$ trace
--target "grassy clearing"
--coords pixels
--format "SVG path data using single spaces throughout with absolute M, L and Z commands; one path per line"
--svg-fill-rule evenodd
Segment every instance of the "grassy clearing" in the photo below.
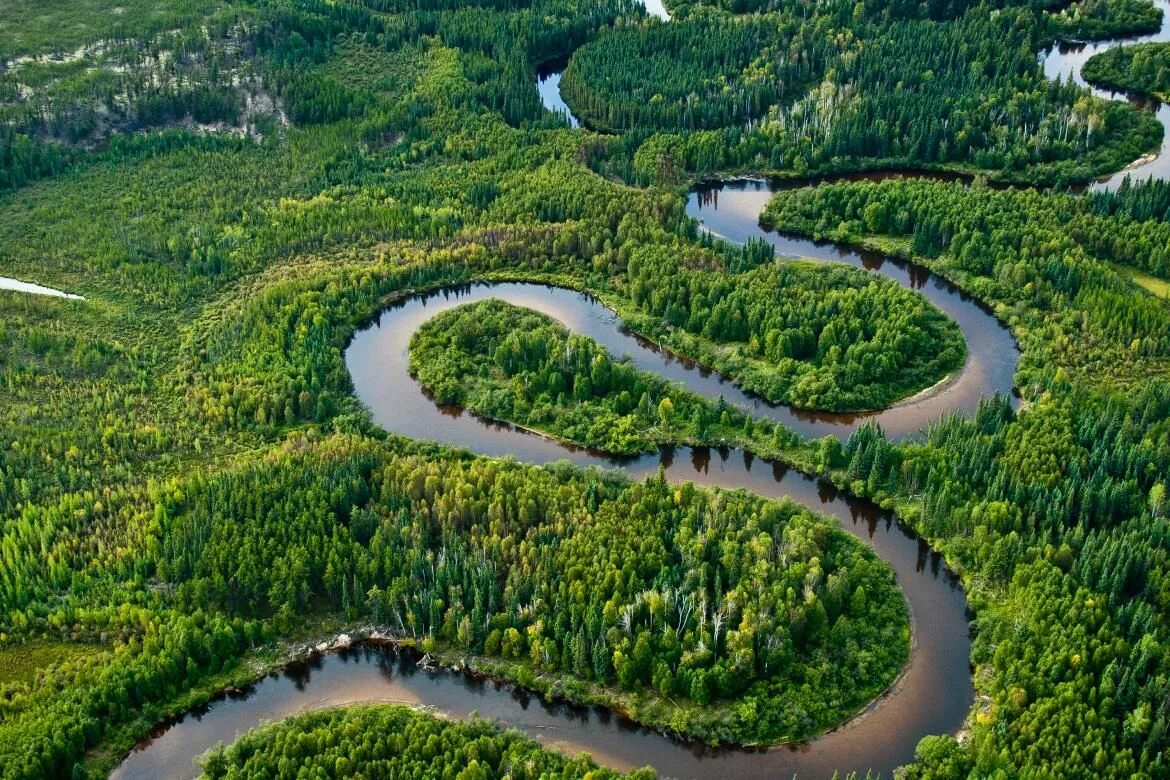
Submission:
M 12 683 L 33 683 L 39 671 L 56 663 L 69 661 L 101 651 L 101 646 L 92 644 L 76 643 L 48 640 L 36 640 L 22 644 L 0 649 L 0 685 Z
M 1170 282 L 1144 273 L 1130 267 L 1110 262 L 1111 267 L 1120 274 L 1130 279 L 1136 284 L 1149 292 L 1156 297 L 1165 300 L 1170 300 Z

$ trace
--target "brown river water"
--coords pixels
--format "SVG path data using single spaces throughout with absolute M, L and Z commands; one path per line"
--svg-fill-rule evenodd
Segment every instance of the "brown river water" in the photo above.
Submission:
M 345 355 L 358 394 L 387 431 L 464 447 L 478 453 L 536 463 L 569 460 L 579 465 L 620 468 L 636 479 L 664 470 L 669 479 L 788 498 L 836 519 L 892 566 L 911 610 L 914 644 L 910 664 L 894 686 L 856 719 L 804 745 L 766 749 L 714 749 L 669 738 L 602 709 L 546 702 L 515 687 L 452 671 L 426 671 L 389 648 L 368 646 L 325 654 L 270 675 L 244 690 L 222 695 L 207 706 L 157 728 L 112 774 L 119 779 L 190 777 L 198 773 L 195 758 L 218 743 L 230 743 L 246 730 L 312 709 L 361 702 L 392 702 L 423 706 L 452 717 L 479 716 L 523 730 L 547 746 L 570 753 L 585 751 L 604 764 L 621 770 L 651 764 L 664 778 L 827 778 L 834 771 L 873 770 L 886 774 L 910 759 L 922 735 L 958 732 L 973 703 L 967 606 L 960 586 L 937 554 L 883 510 L 813 478 L 740 451 L 679 447 L 628 460 L 574 448 L 453 408 L 438 408 L 407 374 L 407 347 L 411 334 L 428 319 L 455 306 L 493 297 L 544 312 L 648 369 L 712 398 L 720 395 L 758 416 L 780 421 L 805 436 L 846 435 L 866 418 L 876 419 L 893 438 L 906 438 L 948 411 L 971 411 L 984 394 L 1010 393 L 1019 352 L 1008 330 L 978 303 L 924 268 L 878 255 L 764 231 L 757 220 L 774 187 L 765 181 L 743 180 L 701 187 L 691 194 L 687 209 L 709 232 L 739 243 L 756 236 L 772 243 L 778 255 L 847 263 L 890 278 L 924 295 L 961 325 L 970 355 L 962 371 L 938 391 L 870 415 L 811 413 L 766 403 L 743 392 L 718 375 L 666 353 L 623 330 L 613 313 L 591 298 L 571 291 L 529 284 L 472 285 L 413 296 L 387 309 L 375 323 L 356 334 Z M 1083 84 L 1079 69 L 1088 57 L 1104 48 L 1136 42 L 1170 40 L 1170 1 L 1155 0 L 1164 11 L 1163 27 L 1154 35 L 1089 44 L 1059 43 L 1040 57 L 1048 77 L 1071 77 Z M 1137 180 L 1170 174 L 1170 156 L 1161 153 L 1097 184 L 1114 189 L 1127 173 Z M 558 93 L 559 72 L 542 73 L 540 91 L 550 109 L 568 112 Z M 1165 128 L 1170 125 L 1170 108 L 1157 102 L 1094 90 L 1100 97 L 1131 100 L 1155 112 Z
M 387 308 L 373 324 L 357 333 L 344 355 L 357 392 L 380 425 L 390 432 L 465 447 L 480 454 L 543 464 L 566 459 L 582 466 L 620 468 L 636 479 L 664 470 L 668 479 L 788 498 L 836 519 L 892 566 L 911 610 L 915 638 L 910 664 L 895 686 L 858 718 L 807 744 L 763 750 L 715 749 L 671 739 L 599 709 L 547 703 L 514 688 L 454 672 L 425 672 L 387 649 L 370 647 L 326 655 L 260 681 L 245 692 L 223 697 L 204 709 L 161 727 L 129 756 L 113 775 L 121 779 L 192 776 L 196 757 L 219 742 L 229 742 L 248 729 L 310 709 L 362 701 L 422 704 L 455 718 L 475 714 L 523 730 L 546 745 L 569 752 L 586 751 L 603 764 L 622 769 L 652 764 L 663 777 L 828 777 L 835 770 L 877 770 L 886 774 L 911 759 L 919 738 L 930 733 L 957 733 L 973 703 L 967 611 L 962 589 L 935 552 L 872 503 L 847 496 L 827 483 L 737 450 L 676 447 L 630 460 L 574 448 L 453 408 L 437 406 L 408 374 L 408 343 L 415 329 L 439 313 L 473 301 L 496 298 L 543 312 L 619 354 L 629 355 L 639 368 L 661 374 L 713 399 L 720 396 L 791 426 L 805 435 L 846 434 L 858 424 L 860 416 L 810 414 L 768 404 L 745 394 L 722 377 L 662 351 L 625 331 L 612 312 L 588 295 L 526 282 L 459 286 L 415 295 Z M 895 436 L 908 436 L 947 410 L 972 410 L 981 395 L 1009 391 L 1018 353 L 1009 332 L 978 304 L 924 269 L 827 245 L 771 235 L 779 252 L 852 263 L 892 278 L 927 295 L 956 318 L 968 339 L 970 360 L 957 379 L 929 398 L 873 415 Z M 738 241 L 758 233 L 755 217 L 767 187 L 744 182 L 694 194 L 690 208 L 710 229 Z

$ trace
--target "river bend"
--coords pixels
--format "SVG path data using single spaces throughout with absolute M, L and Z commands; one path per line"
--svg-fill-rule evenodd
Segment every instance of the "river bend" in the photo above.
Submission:
M 365 648 L 327 655 L 265 678 L 245 692 L 223 696 L 203 710 L 161 727 L 129 756 L 113 775 L 119 779 L 188 776 L 195 773 L 194 758 L 220 742 L 230 742 L 248 729 L 310 709 L 363 701 L 423 704 L 456 718 L 475 713 L 504 725 L 520 728 L 550 747 L 570 752 L 587 751 L 602 763 L 622 770 L 652 764 L 664 778 L 830 776 L 834 770 L 889 773 L 911 759 L 919 738 L 930 733 L 957 733 L 973 703 L 967 609 L 963 592 L 936 552 L 872 503 L 848 496 L 820 480 L 735 450 L 671 447 L 637 458 L 618 458 L 573 447 L 459 409 L 437 406 L 408 374 L 408 341 L 417 328 L 443 310 L 491 297 L 543 312 L 619 354 L 628 354 L 638 367 L 668 377 L 709 398 L 723 397 L 793 426 L 805 435 L 846 434 L 861 419 L 855 415 L 809 415 L 754 399 L 714 373 L 673 356 L 625 331 L 612 312 L 589 296 L 566 289 L 526 283 L 461 285 L 409 296 L 388 307 L 370 326 L 358 332 L 344 354 L 357 392 L 379 424 L 390 432 L 466 447 L 482 455 L 511 457 L 537 464 L 568 460 L 582 466 L 620 467 L 636 480 L 663 470 L 668 479 L 787 498 L 832 517 L 890 564 L 909 605 L 914 638 L 910 663 L 892 689 L 843 726 L 804 745 L 763 750 L 713 749 L 673 740 L 600 709 L 546 703 L 511 686 L 477 680 L 465 674 L 421 671 L 382 648 Z M 986 310 L 924 269 L 834 247 L 776 237 L 777 251 L 851 263 L 888 276 L 941 302 L 963 328 L 971 357 L 961 375 L 937 395 L 874 415 L 904 436 L 946 410 L 972 408 L 979 396 L 1008 389 L 1018 354 L 1009 333 Z M 713 230 L 736 241 L 755 235 L 758 202 L 767 195 L 766 186 L 747 183 L 694 194 L 689 208 Z

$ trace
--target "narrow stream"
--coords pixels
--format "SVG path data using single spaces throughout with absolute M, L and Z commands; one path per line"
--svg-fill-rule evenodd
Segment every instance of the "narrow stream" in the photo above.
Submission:
M 570 127 L 575 128 L 580 126 L 579 122 L 560 94 L 560 84 L 565 62 L 554 62 L 541 67 L 537 72 L 537 86 L 543 106 L 550 111 L 564 117 Z
M 22 281 L 9 277 L 0 276 L 0 290 L 12 291 L 56 297 L 77 300 L 85 300 L 82 296 L 27 282 Z

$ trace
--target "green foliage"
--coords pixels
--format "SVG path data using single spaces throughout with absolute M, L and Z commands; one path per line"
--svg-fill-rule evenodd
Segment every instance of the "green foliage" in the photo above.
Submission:
M 1163 277 L 1170 273 L 1167 255 L 1170 226 L 1163 222 L 1139 222 L 1126 216 L 1106 217 L 1094 212 L 1090 203 L 1067 196 L 1045 195 L 1034 191 L 967 189 L 960 185 L 907 180 L 842 185 L 781 195 L 767 209 L 767 218 L 780 226 L 822 235 L 853 236 L 874 232 L 900 237 L 920 256 L 938 257 L 936 266 L 996 305 L 1015 308 L 1027 339 L 1047 328 L 1049 334 L 1033 348 L 1058 360 L 1065 369 L 1093 377 L 1138 377 L 1157 372 L 1170 351 L 1170 310 L 1097 258 L 1107 257 Z M 1052 373 L 1037 357 L 1025 360 L 1022 371 Z M 871 205 L 883 216 L 864 224 Z
M 491 418 L 510 421 L 608 452 L 631 454 L 652 450 L 660 443 L 699 437 L 686 431 L 697 417 L 699 429 L 706 431 L 710 419 L 719 417 L 712 405 L 659 378 L 637 371 L 627 362 L 614 358 L 589 338 L 572 335 L 545 316 L 494 300 L 455 309 L 430 320 L 411 337 L 410 369 L 439 402 L 459 404 Z
M 400 707 L 358 707 L 309 713 L 268 728 L 250 732 L 229 747 L 219 749 L 203 759 L 203 777 L 231 779 L 257 776 L 298 777 L 319 771 L 331 776 L 440 777 L 473 780 L 507 776 L 520 780 L 553 777 L 569 780 L 608 780 L 621 777 L 647 779 L 655 776 L 651 770 L 641 770 L 625 775 L 600 768 L 587 757 L 565 758 L 515 731 L 501 731 L 488 722 L 455 723 Z
M 1115 47 L 1095 55 L 1086 62 L 1082 71 L 1085 79 L 1096 85 L 1116 90 L 1123 90 L 1151 95 L 1164 99 L 1170 95 L 1170 43 L 1150 43 Z
M 966 350 L 960 332 L 953 322 L 923 299 L 888 282 L 841 265 L 826 266 L 774 261 L 730 276 L 725 268 L 688 264 L 687 259 L 653 246 L 633 252 L 626 270 L 626 291 L 639 311 L 650 316 L 631 319 L 635 328 L 732 377 L 747 390 L 769 399 L 807 408 L 842 410 L 880 408 L 931 385 L 963 365 Z
M 244 135 L 274 122 L 277 112 L 248 54 L 256 45 L 259 23 L 254 12 L 212 4 L 188 3 L 184 13 L 195 15 L 195 19 L 172 30 L 152 32 L 149 36 L 124 38 L 120 27 L 107 31 L 61 59 L 17 58 L 0 73 L 0 115 L 6 127 L 0 141 L 0 186 L 13 187 L 58 171 L 79 158 L 78 149 L 103 143 L 118 133 L 174 126 L 204 127 L 210 132 Z M 131 28 L 143 20 L 140 16 L 130 22 Z
M 180 28 L 198 21 L 208 12 L 222 5 L 216 0 L 128 0 L 119 4 L 120 12 L 112 13 L 109 4 L 100 0 L 79 0 L 65 4 L 28 3 L 21 0 L 4 0 L 0 5 L 0 62 L 20 56 L 71 52 L 78 47 L 105 39 L 127 39 L 148 37 L 158 31 Z
M 1158 32 L 1162 22 L 1162 10 L 1149 0 L 1079 0 L 1055 13 L 1050 14 L 1047 20 L 1055 37 L 1084 40 L 1137 35 Z
M 831 4 L 821 7 L 784 5 L 784 11 L 732 23 L 706 13 L 681 22 L 613 32 L 582 48 L 571 61 L 562 83 L 568 100 L 585 119 L 601 126 L 625 129 L 639 125 L 621 140 L 631 158 L 650 131 L 667 129 L 679 134 L 674 155 L 679 169 L 699 174 L 739 169 L 779 171 L 794 176 L 881 166 L 978 169 L 1002 180 L 1041 183 L 1080 180 L 1118 168 L 1156 146 L 1162 130 L 1152 117 L 1123 103 L 1095 99 L 1074 84 L 1058 85 L 1045 80 L 1035 53 L 1049 37 L 1048 24 L 1034 8 L 978 6 L 939 12 L 946 22 L 920 17 L 917 3 L 904 14 L 867 13 L 865 4 Z M 672 58 L 691 63 L 696 49 L 708 52 L 708 40 L 724 41 L 719 25 L 747 25 L 760 36 L 774 23 L 779 31 L 758 48 L 759 60 L 736 59 L 731 42 L 710 48 L 711 63 L 667 68 Z M 766 100 L 770 107 L 761 114 L 748 87 L 757 73 L 778 73 L 768 78 L 779 94 Z
M 907 238 L 926 220 L 937 219 L 944 244 L 932 266 L 969 287 L 1011 319 L 1026 349 L 1021 383 L 1031 402 L 1018 416 L 1004 398 L 986 401 L 973 419 L 946 418 L 930 427 L 924 442 L 893 446 L 871 428 L 860 429 L 847 443 L 837 478 L 854 489 L 893 504 L 966 571 L 981 607 L 974 650 L 977 684 L 989 703 L 976 714 L 969 749 L 924 742 L 913 776 L 934 777 L 969 771 L 982 776 L 1037 765 L 1064 777 L 1157 776 L 1164 773 L 1170 714 L 1166 709 L 1167 562 L 1163 475 L 1170 469 L 1170 386 L 1166 382 L 1165 305 L 1142 294 L 1088 252 L 1096 235 L 1113 235 L 1103 254 L 1124 253 L 1126 242 L 1158 234 L 1165 223 L 1101 217 L 1087 204 L 1064 197 L 908 181 L 877 185 L 845 183 L 777 196 L 768 213 L 779 225 L 816 231 L 816 224 L 846 225 L 855 239 L 869 232 L 857 217 L 876 201 L 896 217 L 872 227 Z M 966 253 L 979 230 L 979 251 Z
M 721 400 L 715 403 L 655 376 L 636 370 L 629 362 L 608 353 L 589 338 L 571 334 L 550 319 L 531 311 L 492 300 L 454 309 L 427 322 L 412 336 L 410 358 L 413 373 L 438 402 L 459 404 L 491 418 L 513 422 L 577 444 L 628 456 L 678 442 L 737 442 L 760 454 L 773 455 L 791 445 L 796 436 L 781 426 L 762 420 L 755 425 L 745 413 Z
M 126 724 L 137 720 L 143 726 L 167 713 L 157 700 L 169 691 L 192 689 L 233 666 L 240 652 L 262 637 L 260 625 L 210 616 L 197 611 L 189 616 L 156 616 L 126 603 L 120 617 L 124 623 L 137 623 L 137 638 L 109 653 L 81 657 L 60 665 L 49 684 L 8 686 L 0 709 L 0 776 L 7 778 L 68 777 L 85 752 Z
M 1156 179 L 1149 179 L 1135 184 L 1127 176 L 1118 188 L 1112 191 L 1094 191 L 1085 195 L 1093 211 L 1104 216 L 1123 215 L 1128 216 L 1139 222 L 1154 220 L 1165 222 L 1170 221 L 1170 182 Z M 1131 259 L 1129 263 L 1153 270 L 1160 268 L 1157 263 L 1144 263 Z
M 55 665 L 68 663 L 88 655 L 100 652 L 102 648 L 98 645 L 80 643 L 53 641 L 33 640 L 22 644 L 13 645 L 0 649 L 0 687 L 16 683 L 32 684 L 39 676 L 50 673 Z
M 567 676 L 653 698 L 655 694 L 720 704 L 716 711 L 648 708 L 634 716 L 712 740 L 764 742 L 804 737 L 839 719 L 883 689 L 907 657 L 905 606 L 887 568 L 844 532 L 788 502 L 768 502 L 739 493 L 713 493 L 654 480 L 631 486 L 594 473 L 530 468 L 498 461 L 390 455 L 368 447 L 332 442 L 326 447 L 174 488 L 148 512 L 161 522 L 158 576 L 175 586 L 175 604 L 183 610 L 209 604 L 241 616 L 275 614 L 278 625 L 323 599 L 334 611 L 368 616 L 411 640 L 494 657 L 541 674 Z M 599 689 L 597 701 L 617 701 L 619 694 Z M 862 604 L 852 599 L 858 588 L 866 593 Z
M 768 18 L 729 19 L 707 18 L 626 28 L 602 36 L 577 51 L 564 73 L 561 89 L 567 101 L 590 126 L 608 129 L 706 129 L 745 123 L 762 116 L 772 105 L 793 100 L 819 79 L 830 50 L 829 41 L 791 22 Z
M 404 291 L 491 277 L 550 279 L 601 294 L 636 329 L 773 397 L 827 409 L 882 405 L 936 381 L 964 358 L 956 327 L 914 295 L 843 269 L 774 262 L 762 244 L 739 250 L 698 240 L 678 190 L 696 171 L 771 169 L 794 174 L 895 165 L 980 170 L 1012 182 L 1072 181 L 1113 170 L 1157 145 L 1154 118 L 1042 79 L 1035 53 L 1050 37 L 1148 26 L 1148 5 L 1088 2 L 1050 17 L 1032 3 L 672 3 L 683 22 L 659 25 L 625 0 L 126 2 L 81 3 L 0 3 L 0 260 L 4 273 L 86 295 L 84 303 L 0 293 L 0 632 L 18 677 L 0 690 L 0 776 L 60 777 L 105 769 L 155 722 L 274 662 L 260 647 L 305 628 L 308 616 L 383 622 L 446 653 L 475 653 L 513 679 L 567 681 L 563 691 L 714 740 L 764 740 L 805 735 L 842 719 L 884 686 L 907 656 L 906 611 L 886 568 L 842 531 L 785 502 L 485 460 L 442 449 L 381 440 L 351 394 L 340 351 L 356 326 Z M 1170 740 L 1166 474 L 1170 473 L 1167 307 L 1114 270 L 1120 266 L 1168 279 L 1165 183 L 1082 197 L 911 182 L 836 184 L 782 194 L 769 213 L 785 229 L 883 243 L 947 275 L 1010 322 L 1024 350 L 1018 382 L 1025 408 L 989 398 L 972 419 L 944 418 L 918 441 L 893 445 L 874 429 L 809 444 L 798 455 L 844 486 L 897 508 L 963 573 L 976 619 L 977 706 L 967 740 L 924 739 L 907 776 L 1164 776 Z M 594 382 L 598 350 L 541 321 L 513 313 L 479 322 L 466 344 L 442 344 L 464 401 L 571 437 L 619 450 L 670 438 L 717 436 L 762 448 L 773 436 L 730 412 L 711 421 L 696 401 L 609 358 L 609 380 Z M 415 749 L 392 739 L 395 723 L 448 746 L 443 765 L 511 754 L 555 772 L 601 772 L 539 751 L 515 737 L 389 710 L 317 714 L 289 728 L 324 747 L 318 769 L 350 775 L 348 744 Z M 587 44 L 565 74 L 583 112 L 622 137 L 569 130 L 539 106 L 532 67 Z M 1160 49 L 1120 49 L 1100 66 L 1155 92 Z M 250 774 L 286 757 L 276 729 L 224 753 Z M 590 361 L 562 374 L 565 393 L 516 394 L 516 378 L 552 379 L 551 360 L 569 348 Z M 541 360 L 494 362 L 507 316 Z M 634 399 L 628 437 L 584 426 L 586 415 L 618 414 L 624 390 Z M 663 621 L 667 599 L 693 607 L 679 631 Z M 640 191 L 593 171 L 670 187 Z M 47 663 L 53 648 L 101 648 Z M 725 10 L 767 14 L 734 21 Z

